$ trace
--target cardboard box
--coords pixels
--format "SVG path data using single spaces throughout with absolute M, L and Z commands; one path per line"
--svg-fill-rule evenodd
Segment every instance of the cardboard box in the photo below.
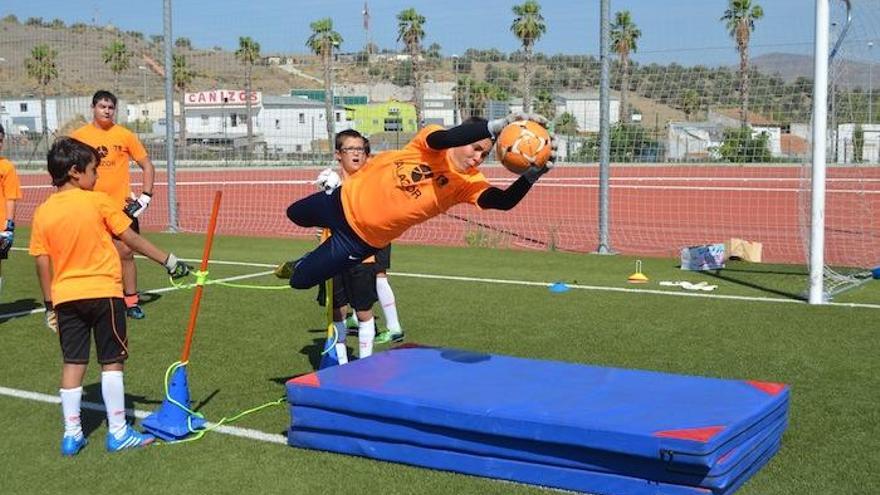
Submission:
M 736 238 L 732 238 L 725 243 L 727 259 L 739 259 L 750 262 L 759 263 L 762 261 L 762 243 Z

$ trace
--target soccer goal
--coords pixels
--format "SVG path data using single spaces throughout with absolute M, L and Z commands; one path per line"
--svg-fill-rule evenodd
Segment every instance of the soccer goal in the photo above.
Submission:
M 802 229 L 810 235 L 803 235 L 810 265 L 809 301 L 815 305 L 872 280 L 872 270 L 880 264 L 880 246 L 878 242 L 877 196 L 880 192 L 878 165 L 880 158 L 880 124 L 877 119 L 873 85 L 873 47 L 878 40 L 877 26 L 880 21 L 876 2 L 843 0 L 816 1 L 816 34 L 813 125 L 811 161 L 804 163 L 804 180 L 811 179 L 811 187 L 802 187 L 800 196 Z

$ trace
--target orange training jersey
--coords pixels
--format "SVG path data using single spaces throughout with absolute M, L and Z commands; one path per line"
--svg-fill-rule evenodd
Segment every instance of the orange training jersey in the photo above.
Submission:
M 379 154 L 373 157 L 356 173 L 346 180 L 341 189 L 341 197 L 346 220 L 355 232 L 371 246 L 379 248 L 386 246 L 409 228 L 446 211 L 454 205 L 467 202 L 475 204 L 479 195 L 489 187 L 488 181 L 476 168 L 464 173 L 458 172 L 447 158 L 446 150 L 433 150 L 427 144 L 426 139 L 429 134 L 443 128 L 435 125 L 424 127 L 403 149 Z
M 0 157 L 0 217 L 1 229 L 5 224 L 7 217 L 6 204 L 7 200 L 17 200 L 21 198 L 20 182 L 12 162 L 7 159 Z
M 104 130 L 90 123 L 74 131 L 72 137 L 89 145 L 96 149 L 101 157 L 101 161 L 98 165 L 98 180 L 95 186 L 95 191 L 105 192 L 123 207 L 130 194 L 130 175 L 129 166 L 131 160 L 139 161 L 148 156 L 147 152 L 136 135 L 125 127 L 115 124 L 110 129 Z
M 53 194 L 34 211 L 29 251 L 32 256 L 48 255 L 51 261 L 53 272 L 51 291 L 53 304 L 58 304 L 69 301 L 105 297 L 122 297 L 122 276 L 120 259 L 111 239 L 111 234 L 117 235 L 129 228 L 131 221 L 105 193 L 73 189 L 69 189 Z

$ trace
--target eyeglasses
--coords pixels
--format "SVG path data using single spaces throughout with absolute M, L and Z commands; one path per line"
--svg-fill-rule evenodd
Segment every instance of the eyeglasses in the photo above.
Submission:
M 339 149 L 341 152 L 349 154 L 361 153 L 365 153 L 366 152 L 366 148 L 362 147 L 347 147 Z

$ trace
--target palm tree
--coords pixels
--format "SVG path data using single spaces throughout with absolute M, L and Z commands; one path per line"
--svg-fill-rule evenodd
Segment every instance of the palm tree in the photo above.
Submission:
M 48 85 L 58 77 L 58 70 L 56 65 L 57 51 L 51 48 L 46 44 L 41 44 L 34 47 L 31 52 L 31 57 L 25 61 L 25 65 L 28 76 L 36 80 L 40 88 L 41 110 L 41 121 L 42 137 L 48 144 L 47 110 L 46 97 Z
M 636 27 L 628 10 L 615 13 L 615 19 L 610 28 L 610 32 L 612 48 L 618 55 L 619 59 L 621 76 L 619 116 L 618 120 L 622 123 L 626 123 L 627 109 L 627 102 L 626 98 L 629 87 L 629 56 L 631 52 L 637 51 L 637 40 L 641 35 L 641 31 Z
M 110 69 L 114 74 L 114 87 L 117 92 L 119 88 L 119 78 L 120 74 L 129 68 L 132 54 L 127 48 L 126 44 L 120 40 L 115 40 L 105 47 L 102 53 L 102 59 L 105 64 L 109 65 Z
M 513 6 L 512 10 L 516 17 L 511 26 L 511 30 L 521 42 L 525 56 L 523 67 L 523 112 L 529 113 L 531 106 L 530 90 L 532 57 L 534 43 L 547 31 L 543 16 L 539 13 L 541 8 L 536 0 L 526 0 L 523 4 Z
M 260 44 L 249 37 L 239 37 L 239 47 L 235 54 L 240 63 L 245 64 L 245 83 L 246 103 L 246 110 L 247 144 L 249 157 L 253 152 L 253 131 L 252 108 L 252 77 L 253 67 L 260 58 Z
M 419 63 L 421 48 L 420 43 L 424 37 L 425 33 L 422 27 L 426 21 L 426 18 L 418 13 L 414 8 L 409 8 L 402 11 L 397 15 L 398 25 L 398 41 L 403 41 L 410 56 L 412 71 L 412 76 L 414 95 L 413 95 L 417 124 L 419 128 L 423 125 L 423 117 L 422 98 Z
M 196 76 L 196 72 L 187 65 L 186 57 L 183 55 L 173 54 L 173 82 L 174 86 L 179 92 L 180 122 L 180 143 L 182 147 L 182 153 L 185 153 L 187 138 L 186 123 L 185 100 L 185 92 L 192 83 Z
M 553 94 L 549 91 L 544 89 L 537 92 L 536 97 L 536 102 L 535 111 L 549 120 L 553 120 L 556 115 L 556 107 Z
M 748 49 L 751 33 L 755 27 L 755 21 L 763 17 L 763 8 L 750 0 L 729 0 L 728 7 L 720 20 L 726 21 L 726 27 L 730 35 L 735 39 L 740 57 L 740 69 L 741 119 L 741 126 L 746 128 L 748 121 L 749 80 L 748 71 Z
M 555 130 L 557 133 L 571 136 L 577 134 L 577 119 L 572 113 L 564 112 L 556 119 Z
M 693 113 L 699 108 L 700 100 L 699 95 L 695 89 L 689 89 L 682 95 L 681 106 L 682 110 L 685 114 L 688 121 L 690 121 Z
M 333 30 L 333 23 L 331 18 L 324 18 L 310 23 L 312 33 L 306 43 L 313 53 L 321 57 L 323 63 L 325 94 L 325 116 L 328 139 L 328 149 L 332 149 L 335 136 L 335 128 L 333 114 L 332 69 L 333 57 L 333 51 L 341 45 L 343 39 L 339 33 Z

